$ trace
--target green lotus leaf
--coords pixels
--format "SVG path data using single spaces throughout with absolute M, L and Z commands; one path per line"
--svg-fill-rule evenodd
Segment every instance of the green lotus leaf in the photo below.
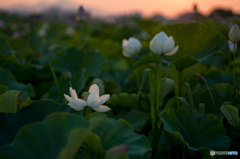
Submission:
M 4 93 L 8 90 L 8 87 L 4 85 L 0 85 L 0 95 Z
M 31 104 L 32 102 L 30 98 L 28 96 L 27 92 L 24 91 L 10 90 L 8 91 L 7 91 L 3 94 L 0 95 L 0 112 L 9 113 L 16 113 L 23 108 Z
M 27 93 L 28 91 L 29 97 L 31 97 L 35 96 L 35 92 L 33 87 L 32 84 L 26 84 L 18 83 L 15 78 L 12 74 L 10 70 L 6 69 L 0 68 L 0 83 L 8 87 L 9 90 L 20 90 L 18 91 L 25 90 Z
M 137 98 L 137 94 L 119 93 L 121 94 L 113 94 L 110 98 L 107 103 L 107 105 L 119 106 L 123 106 L 145 112 L 149 112 L 151 108 L 150 105 L 150 100 L 148 95 L 146 94 L 143 95 L 138 98 L 138 101 Z
M 191 66 L 199 62 L 195 59 L 195 57 L 191 55 L 184 55 L 182 56 L 177 59 L 176 59 L 175 63 L 176 67 L 178 70 L 182 70 Z
M 67 48 L 69 49 L 59 51 L 57 55 L 52 59 L 52 65 L 53 69 L 59 69 L 63 72 L 65 69 L 66 68 L 72 73 L 78 72 L 79 71 L 84 68 L 85 70 L 86 68 L 86 72 L 94 76 L 99 76 L 101 72 L 101 71 L 104 67 L 105 64 L 107 64 L 107 61 L 104 55 L 100 54 L 98 51 L 94 50 L 79 50 L 75 48 Z
M 30 49 L 30 47 L 28 41 L 25 39 L 20 38 L 16 39 L 11 39 L 9 42 L 11 46 L 11 48 L 17 51 L 27 51 L 25 50 Z
M 193 121 L 192 123 L 190 116 L 187 115 L 187 111 L 185 107 L 181 107 L 175 111 L 173 109 L 169 109 L 165 110 L 160 114 L 160 118 L 163 120 L 164 130 L 167 134 L 165 137 L 171 142 L 177 146 L 181 147 L 185 145 L 185 146 L 189 145 L 188 149 L 196 151 L 200 149 L 201 147 L 205 147 L 209 148 L 213 150 L 220 151 L 228 150 L 229 145 L 230 147 L 231 139 L 227 136 L 221 121 L 217 117 L 213 115 L 207 114 L 201 114 L 194 110 L 194 115 L 197 125 L 197 129 L 195 126 Z
M 13 114 L 14 113 L 0 113 L 0 120 L 3 122 L 0 122 L 0 147 L 5 144 L 11 143 L 15 137 L 20 128 L 28 124 L 29 124 L 42 121 L 46 118 L 45 117 L 54 112 L 60 112 L 79 113 L 73 109 L 69 106 L 64 104 L 60 104 L 56 102 L 48 100 L 43 100 L 39 101 L 33 102 L 28 106 L 22 109 L 17 113 Z
M 19 64 L 19 60 L 17 59 L 16 55 L 12 53 L 8 53 L 7 55 L 1 55 L 0 53 L 0 62 L 1 66 L 2 66 L 6 65 L 10 63 L 11 64 Z
M 44 158 L 48 159 L 52 158 L 67 159 L 73 158 L 73 157 L 79 148 L 84 139 L 88 145 L 96 154 L 100 156 L 104 156 L 107 150 L 108 150 L 115 146 L 122 144 L 128 144 L 129 147 L 127 152 L 130 158 L 144 158 L 144 156 L 149 156 L 150 152 L 150 147 L 149 143 L 147 139 L 144 135 L 139 135 L 133 132 L 133 130 L 127 122 L 123 120 L 116 120 L 110 119 L 105 116 L 98 113 L 94 113 L 90 115 L 85 119 L 79 115 L 75 114 L 63 113 L 53 113 L 47 117 L 44 121 L 31 124 L 27 125 L 20 129 L 16 136 L 14 140 L 11 144 L 6 144 L 0 148 L 0 157 L 3 158 Z M 121 130 L 122 134 L 118 134 L 119 130 Z M 41 154 L 37 156 L 36 154 Z
M 141 58 L 142 59 L 138 62 L 135 62 L 134 66 L 137 67 L 142 65 L 154 63 L 158 63 L 157 55 L 153 53 L 151 53 L 147 55 Z
M 230 105 L 226 105 L 225 107 L 224 105 L 220 107 L 220 109 L 223 114 L 229 123 L 235 128 L 240 129 L 240 121 L 238 113 L 239 112 L 238 108 Z
M 226 83 L 233 86 L 233 74 L 226 74 L 224 73 L 220 70 L 215 70 L 211 71 L 205 76 L 204 77 L 207 82 L 209 86 L 210 87 L 211 87 L 216 84 L 219 83 Z
M 145 112 L 140 111 L 134 109 L 130 110 L 125 116 L 122 116 L 122 119 L 126 120 L 133 128 L 135 131 L 140 132 L 142 131 L 146 123 L 149 118 L 149 114 Z
M 226 118 L 225 116 L 222 121 L 223 124 L 226 130 L 228 136 L 231 137 L 232 141 L 238 141 L 238 140 L 240 136 L 240 130 L 233 127 Z M 239 145 L 238 143 L 237 147 Z M 240 119 L 240 114 L 239 117 Z
M 160 93 L 159 101 L 162 101 L 173 88 L 174 86 L 174 81 L 172 79 L 168 78 L 161 78 L 161 82 Z
M 99 49 L 99 51 L 107 57 L 110 58 L 123 57 L 122 52 L 122 47 L 120 43 L 115 42 L 111 40 L 106 40 L 94 39 L 90 39 L 88 40 L 87 40 L 86 44 L 90 47 L 94 49 Z
M 129 74 L 133 73 L 133 69 L 125 69 L 127 70 L 112 71 L 108 71 L 104 72 L 102 76 L 101 75 L 101 79 L 106 81 L 110 83 L 112 82 L 113 83 L 115 87 L 110 87 L 107 85 L 106 84 L 106 89 L 110 89 L 108 90 L 115 93 L 118 92 L 122 92 L 123 90 L 127 91 L 129 90 L 136 89 L 137 87 L 137 83 L 136 79 L 134 80 L 127 80 L 127 78 L 129 75 Z
M 195 105 L 197 110 L 199 110 L 199 103 L 204 103 L 205 105 L 205 113 L 208 114 L 215 114 L 222 118 L 223 115 L 221 111 L 220 112 L 220 107 L 222 106 L 224 102 L 229 101 L 233 101 L 234 99 L 234 88 L 231 86 L 225 83 L 220 83 L 211 87 L 210 90 L 212 94 L 215 105 L 215 107 L 213 103 L 210 95 L 208 90 L 203 91 L 202 93 L 198 92 L 193 92 L 192 96 L 193 96 L 194 105 Z M 237 94 L 240 94 L 239 90 L 238 92 L 237 90 Z
M 95 137 L 87 139 L 86 142 L 89 143 L 93 143 L 88 146 L 93 147 L 93 149 L 96 149 L 98 153 L 102 155 L 103 151 L 98 151 L 99 150 L 103 149 L 107 151 L 108 150 L 115 146 L 126 144 L 130 145 L 129 146 L 127 152 L 130 159 L 144 159 L 149 157 L 150 151 L 151 150 L 149 142 L 146 136 L 135 133 L 130 125 L 124 120 L 120 119 L 121 120 L 116 120 L 110 119 L 105 116 L 102 115 L 104 118 L 102 122 L 93 130 L 93 133 L 96 134 Z M 99 113 L 93 113 L 88 116 L 87 119 L 94 117 L 99 115 Z M 95 138 L 97 138 L 101 139 L 101 145 L 99 140 L 97 143 L 99 144 L 95 144 L 92 140 Z
M 0 54 L 3 55 L 7 55 L 9 53 L 14 53 L 14 52 L 10 46 L 9 42 L 8 42 L 7 38 L 6 38 L 2 36 L 0 36 L 0 45 L 1 43 L 0 48 Z
M 175 55 L 171 56 L 164 56 L 164 60 L 169 61 L 174 61 L 183 56 L 184 55 L 188 55 L 192 56 L 197 59 L 195 60 L 202 61 L 206 60 L 208 56 L 211 56 L 214 52 L 215 51 L 223 51 L 227 49 L 228 51 L 228 41 L 225 37 L 206 25 L 201 23 L 194 23 L 182 24 L 178 23 L 178 24 L 169 25 L 165 25 L 158 28 L 153 31 L 152 36 L 152 37 L 156 35 L 158 33 L 162 31 L 166 33 L 168 36 L 172 36 L 174 39 L 176 45 L 180 45 L 178 51 Z
M 203 62 L 201 62 L 205 65 L 211 65 L 215 67 L 221 67 L 224 63 L 226 59 L 227 57 L 228 59 L 228 54 L 225 53 L 220 51 L 215 51 L 211 56 L 207 56 L 209 57 Z
M 183 24 L 179 24 L 167 25 L 162 26 L 154 30 L 151 35 L 150 40 L 158 33 L 162 31 L 168 35 L 174 37 L 175 45 L 179 45 L 179 48 L 176 54 L 172 56 L 163 56 L 163 62 L 176 62 L 177 69 L 181 70 L 194 64 L 198 62 L 202 62 L 208 59 L 209 55 L 214 58 L 216 52 L 226 52 L 228 49 L 228 40 L 223 36 L 215 31 L 204 24 L 200 23 L 194 23 Z M 151 53 L 145 57 L 142 58 L 140 62 L 136 63 L 135 66 L 137 66 L 148 63 L 156 63 L 157 61 Z M 217 58 L 219 54 L 217 54 L 216 56 Z
M 0 157 L 3 158 L 34 158 L 38 159 L 43 158 L 50 159 L 54 158 L 63 159 L 72 159 L 84 140 L 87 136 L 101 121 L 101 117 L 97 117 L 93 118 L 88 122 L 81 116 L 76 114 L 62 113 L 53 113 L 47 117 L 44 121 L 28 125 L 19 130 L 13 142 L 10 144 L 5 145 L 0 148 Z

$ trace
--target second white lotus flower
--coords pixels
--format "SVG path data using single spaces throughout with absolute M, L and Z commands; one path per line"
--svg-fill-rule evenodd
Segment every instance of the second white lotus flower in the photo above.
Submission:
M 240 39 L 240 30 L 238 25 L 236 24 L 234 24 L 230 30 L 229 33 L 229 37 L 230 41 L 235 42 L 233 43 L 237 43 Z
M 139 40 L 135 38 L 131 37 L 131 38 L 128 39 L 130 40 L 123 39 L 122 43 L 123 51 L 124 52 L 122 52 L 125 57 L 130 57 L 135 54 L 139 53 L 141 49 L 141 44 Z
M 231 42 L 230 40 L 228 41 L 229 45 L 230 52 L 234 53 L 234 44 L 235 46 L 235 52 L 237 49 L 237 43 Z
M 174 40 L 172 36 L 168 37 L 164 32 L 161 32 L 154 36 L 155 37 L 151 40 L 150 45 L 150 50 L 154 53 L 160 55 L 164 55 L 171 56 L 175 54 L 178 50 L 178 44 L 174 49 L 175 44 Z
M 78 111 L 78 110 L 82 110 L 84 107 L 88 106 L 95 110 L 95 111 L 100 112 L 106 112 L 112 109 L 102 104 L 109 100 L 110 96 L 109 94 L 104 95 L 100 97 L 99 96 L 99 87 L 95 84 L 94 84 L 90 87 L 89 92 L 90 93 L 89 96 L 88 95 L 87 99 L 79 99 L 75 90 L 70 87 L 69 89 L 71 96 L 71 97 L 65 94 L 64 95 L 67 101 L 69 102 L 68 105 L 74 109 Z

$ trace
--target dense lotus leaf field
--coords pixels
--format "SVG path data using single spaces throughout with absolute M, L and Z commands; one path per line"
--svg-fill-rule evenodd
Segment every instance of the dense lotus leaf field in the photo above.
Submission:
M 29 19 L 0 13 L 0 142 L 0 159 L 7 159 L 133 159 L 184 158 L 191 159 L 233 158 L 237 156 L 215 155 L 210 155 L 210 151 L 240 151 L 240 66 L 239 46 L 240 34 L 240 18 L 235 18 L 223 23 L 218 20 L 209 19 L 196 22 L 182 23 L 175 21 L 160 21 L 135 17 L 124 18 L 113 22 L 108 22 L 95 19 L 75 21 L 48 21 Z

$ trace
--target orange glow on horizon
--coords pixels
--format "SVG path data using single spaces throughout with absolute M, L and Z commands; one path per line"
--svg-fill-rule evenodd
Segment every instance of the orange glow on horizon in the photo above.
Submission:
M 156 13 L 162 14 L 164 16 L 172 18 L 177 16 L 185 12 L 189 12 L 193 11 L 193 5 L 197 3 L 198 11 L 205 15 L 210 13 L 213 9 L 217 8 L 230 9 L 235 13 L 240 13 L 240 0 L 182 0 L 126 0 L 100 0 L 102 1 L 96 0 L 9 0 L 7 1 L 0 1 L 0 8 L 8 8 L 14 5 L 29 5 L 30 8 L 42 2 L 50 4 L 54 4 L 58 3 L 58 4 L 62 2 L 71 4 L 77 8 L 81 4 L 88 10 L 89 10 L 94 14 L 105 14 L 105 15 L 131 13 L 136 11 L 141 13 L 145 16 L 150 16 Z

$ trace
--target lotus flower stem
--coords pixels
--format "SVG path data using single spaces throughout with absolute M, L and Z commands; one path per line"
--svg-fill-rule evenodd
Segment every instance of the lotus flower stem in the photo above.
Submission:
M 58 90 L 60 97 L 62 103 L 63 101 L 62 91 L 59 83 L 59 82 L 53 69 L 51 63 L 49 63 L 49 66 L 54 79 L 54 81 Z
M 180 69 L 179 76 L 179 86 L 181 86 L 179 92 L 180 90 L 180 95 L 181 97 L 185 97 L 186 90 L 184 89 L 186 88 L 184 84 L 184 79 L 182 79 L 183 75 L 183 71 L 181 70 Z
M 83 156 L 84 159 L 86 155 L 81 148 L 77 149 L 80 151 Z M 85 148 L 85 146 L 82 147 Z M 77 155 L 77 153 L 75 154 Z M 83 143 L 84 143 L 84 142 L 83 141 Z M 77 157 L 77 158 L 78 158 L 79 157 Z
M 185 159 L 185 147 L 184 145 L 183 152 L 183 159 Z
M 161 67 L 162 63 L 161 56 L 162 55 L 158 56 L 158 60 L 157 71 L 155 78 L 154 79 L 154 75 L 152 76 L 153 80 L 154 86 L 150 86 L 150 87 L 154 87 L 153 92 L 151 90 L 151 104 L 154 106 L 151 106 L 152 124 L 153 133 L 152 144 L 152 148 L 155 149 L 157 145 L 157 141 L 158 141 L 160 136 L 158 134 L 158 125 L 159 119 L 157 115 L 158 114 L 159 106 L 160 89 L 161 85 Z
M 140 89 L 140 76 L 137 71 L 137 85 L 139 91 Z
M 169 147 L 169 141 L 167 141 L 167 152 L 168 158 L 170 158 Z
M 234 54 L 233 52 L 234 56 L 234 97 L 236 97 L 236 67 L 235 56 L 235 52 L 236 48 L 235 47 L 235 42 L 234 44 Z
M 20 107 L 18 103 L 17 106 L 17 111 L 18 113 L 20 109 L 18 108 Z
M 156 104 L 157 102 L 156 106 L 156 109 L 158 113 L 159 107 L 159 98 L 160 94 L 161 80 L 161 70 L 162 60 L 160 55 L 158 59 L 159 59 L 159 60 L 157 72 L 157 77 L 156 75 L 157 79 L 156 77 L 157 91 L 157 96 L 156 101 L 157 99 Z
M 73 89 L 72 82 L 70 80 L 69 83 L 70 87 L 72 87 Z
M 180 90 L 179 89 L 179 79 L 181 78 L 178 78 L 178 73 L 176 67 L 177 66 L 173 63 L 171 67 L 172 75 L 173 75 L 174 85 L 174 92 L 176 97 L 179 97 Z M 178 109 L 180 105 L 180 101 L 178 100 L 177 100 L 177 107 Z

